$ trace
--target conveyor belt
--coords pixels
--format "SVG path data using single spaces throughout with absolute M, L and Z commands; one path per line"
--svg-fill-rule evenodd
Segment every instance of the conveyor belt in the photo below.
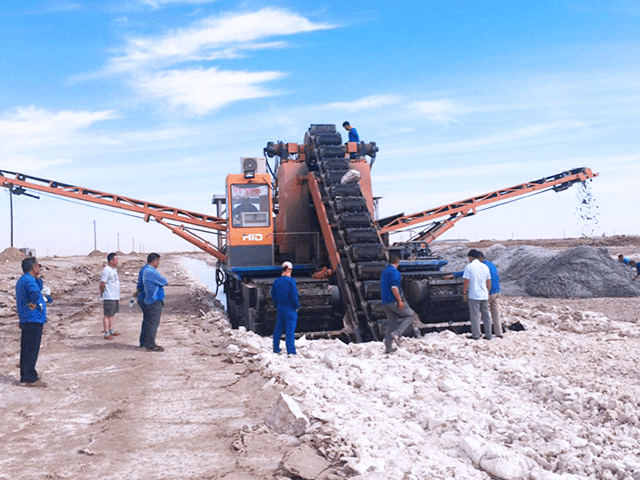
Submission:
M 367 207 L 366 201 L 357 182 L 341 183 L 342 178 L 349 170 L 349 161 L 345 156 L 345 148 L 342 144 L 342 137 L 336 130 L 335 125 L 311 125 L 305 137 L 305 150 L 310 170 L 316 170 L 323 202 L 339 254 L 341 271 L 338 276 L 339 281 L 345 285 L 341 289 L 347 308 L 347 314 L 352 316 L 351 323 L 357 325 L 358 341 L 374 340 L 378 337 L 374 323 L 380 316 L 379 309 L 374 308 L 380 301 L 379 277 L 386 266 L 386 251 Z

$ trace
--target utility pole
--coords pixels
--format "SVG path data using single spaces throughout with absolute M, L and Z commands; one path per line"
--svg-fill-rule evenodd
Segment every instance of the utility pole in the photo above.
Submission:
M 135 253 L 134 240 L 132 237 L 132 253 Z
M 10 202 L 10 246 L 13 247 L 14 245 L 14 240 L 13 217 L 13 195 L 25 195 L 39 200 L 39 197 L 35 195 L 26 192 L 26 190 L 22 187 L 16 187 L 10 184 L 9 188 Z
M 120 251 L 119 234 L 119 232 L 117 232 L 117 251 Z
M 13 187 L 9 188 L 10 204 L 10 247 L 14 247 L 13 239 L 14 241 L 13 220 L 13 200 L 12 202 L 13 194 Z
M 96 227 L 96 222 L 94 219 L 93 223 L 94 229 L 94 251 L 97 250 L 97 244 Z

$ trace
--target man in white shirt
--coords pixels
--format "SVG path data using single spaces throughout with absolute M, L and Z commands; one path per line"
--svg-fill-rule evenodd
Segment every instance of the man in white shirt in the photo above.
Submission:
M 463 286 L 463 298 L 469 305 L 472 334 L 470 338 L 479 339 L 481 334 L 480 325 L 481 316 L 484 328 L 485 337 L 488 341 L 492 339 L 492 322 L 488 306 L 489 292 L 491 288 L 491 276 L 489 268 L 480 261 L 482 254 L 477 250 L 473 249 L 469 251 L 468 256 L 470 262 L 465 268 L 463 274 L 464 283 Z
M 118 257 L 116 253 L 109 253 L 107 257 L 108 262 L 101 274 L 101 279 L 99 288 L 103 301 L 103 311 L 104 315 L 103 319 L 104 339 L 111 340 L 116 336 L 120 334 L 113 330 L 113 320 L 116 314 L 119 310 L 120 285 L 116 268 L 118 264 Z

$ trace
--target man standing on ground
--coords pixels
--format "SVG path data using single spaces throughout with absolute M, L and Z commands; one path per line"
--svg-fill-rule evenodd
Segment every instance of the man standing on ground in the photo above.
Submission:
M 101 274 L 101 280 L 99 286 L 100 293 L 103 300 L 103 311 L 104 315 L 103 319 L 104 339 L 111 340 L 116 336 L 120 334 L 114 331 L 113 322 L 115 315 L 119 310 L 120 286 L 117 269 L 119 259 L 116 253 L 108 253 L 107 260 L 107 264 L 104 268 Z
M 497 268 L 493 263 L 485 259 L 483 253 L 479 251 L 480 255 L 480 261 L 489 268 L 491 280 L 491 284 L 488 301 L 493 327 L 493 334 L 499 338 L 503 338 L 502 324 L 501 323 L 499 309 L 499 302 L 501 290 L 500 287 L 500 280 Z
M 352 142 L 359 143 L 359 135 L 355 127 L 351 126 L 349 122 L 345 121 L 344 123 L 343 121 L 343 126 L 348 132 L 348 138 L 349 138 L 348 142 Z M 351 153 L 349 158 L 355 158 L 357 157 L 357 153 Z
M 148 268 L 145 269 L 142 276 L 144 296 L 144 303 L 147 310 L 147 324 L 143 333 L 144 341 L 143 347 L 150 351 L 160 352 L 165 351 L 163 347 L 159 346 L 155 343 L 157 331 L 160 321 L 165 295 L 163 287 L 167 285 L 167 279 L 157 271 L 160 261 L 160 255 L 156 253 L 151 253 L 148 257 Z
M 482 318 L 485 334 L 485 338 L 488 340 L 492 339 L 491 328 L 491 318 L 489 312 L 488 304 L 489 292 L 491 288 L 491 274 L 489 268 L 484 264 L 480 262 L 481 254 L 478 250 L 473 249 L 469 251 L 468 256 L 470 262 L 465 268 L 463 274 L 464 283 L 463 286 L 463 299 L 468 302 L 469 306 L 472 333 L 471 338 L 478 340 L 481 334 L 480 325 L 480 316 Z
M 143 317 L 139 342 L 139 347 L 144 347 L 146 344 L 146 330 L 148 327 L 148 312 L 146 304 L 144 303 L 145 295 L 143 280 L 143 276 L 146 269 L 150 268 L 150 261 L 155 260 L 157 255 L 158 254 L 150 254 L 147 259 L 147 263 L 143 266 L 139 272 L 135 296 L 137 299 L 137 303 L 143 313 Z
M 417 315 L 409 306 L 406 302 L 402 293 L 401 286 L 402 277 L 398 269 L 400 260 L 398 255 L 394 254 L 389 254 L 389 263 L 381 275 L 381 291 L 382 305 L 385 311 L 387 317 L 388 323 L 384 341 L 386 354 L 392 353 L 396 350 L 393 346 L 394 341 L 400 346 L 401 337 L 413 322 Z
M 287 261 L 282 264 L 282 273 L 280 277 L 274 281 L 271 291 L 272 302 L 277 307 L 277 316 L 273 336 L 273 347 L 274 353 L 281 353 L 280 342 L 283 331 L 285 331 L 286 348 L 288 355 L 296 355 L 295 340 L 295 332 L 297 324 L 297 309 L 300 307 L 297 286 L 295 280 L 291 277 L 293 265 Z
M 42 279 L 38 278 L 41 270 L 41 266 L 34 257 L 28 257 L 22 261 L 23 274 L 16 284 L 16 292 L 17 312 L 19 317 L 21 333 L 20 368 L 20 383 L 30 387 L 47 387 L 45 383 L 41 381 L 35 368 L 38 358 L 42 335 L 43 327 L 46 322 L 46 303 L 51 303 L 53 299 L 48 295 L 44 298 L 42 292 Z

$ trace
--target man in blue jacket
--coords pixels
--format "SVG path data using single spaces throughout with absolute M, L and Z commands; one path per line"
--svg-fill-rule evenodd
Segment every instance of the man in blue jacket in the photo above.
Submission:
M 295 280 L 291 277 L 293 266 L 289 261 L 283 263 L 281 276 L 274 281 L 271 291 L 272 302 L 277 307 L 277 314 L 276 323 L 273 336 L 273 349 L 275 353 L 281 353 L 280 342 L 283 331 L 285 331 L 286 345 L 288 355 L 296 355 L 295 340 L 295 332 L 297 324 L 297 309 L 300 307 L 297 286 Z
M 143 314 L 143 317 L 139 342 L 140 347 L 145 347 L 146 343 L 146 330 L 147 330 L 149 321 L 147 308 L 144 302 L 145 296 L 143 281 L 145 269 L 152 268 L 150 263 L 160 257 L 157 253 L 153 253 L 148 255 L 146 264 L 140 269 L 137 284 L 135 296 L 137 303 Z
M 43 286 L 42 279 L 38 278 L 41 271 L 41 266 L 34 257 L 28 257 L 22 261 L 23 274 L 16 284 L 16 300 L 21 332 L 20 371 L 20 383 L 32 387 L 46 387 L 45 383 L 40 380 L 35 368 L 38 358 L 42 335 L 43 327 L 46 322 L 46 303 L 53 301 L 48 294 L 45 299 L 42 292 Z
M 165 295 L 163 287 L 167 285 L 167 279 L 157 271 L 160 261 L 160 255 L 156 253 L 151 253 L 148 257 L 148 267 L 143 271 L 142 278 L 144 294 L 144 303 L 146 308 L 147 318 L 147 323 L 144 334 L 144 342 L 143 347 L 150 351 L 159 352 L 164 351 L 164 348 L 156 344 L 156 334 L 159 326 Z

